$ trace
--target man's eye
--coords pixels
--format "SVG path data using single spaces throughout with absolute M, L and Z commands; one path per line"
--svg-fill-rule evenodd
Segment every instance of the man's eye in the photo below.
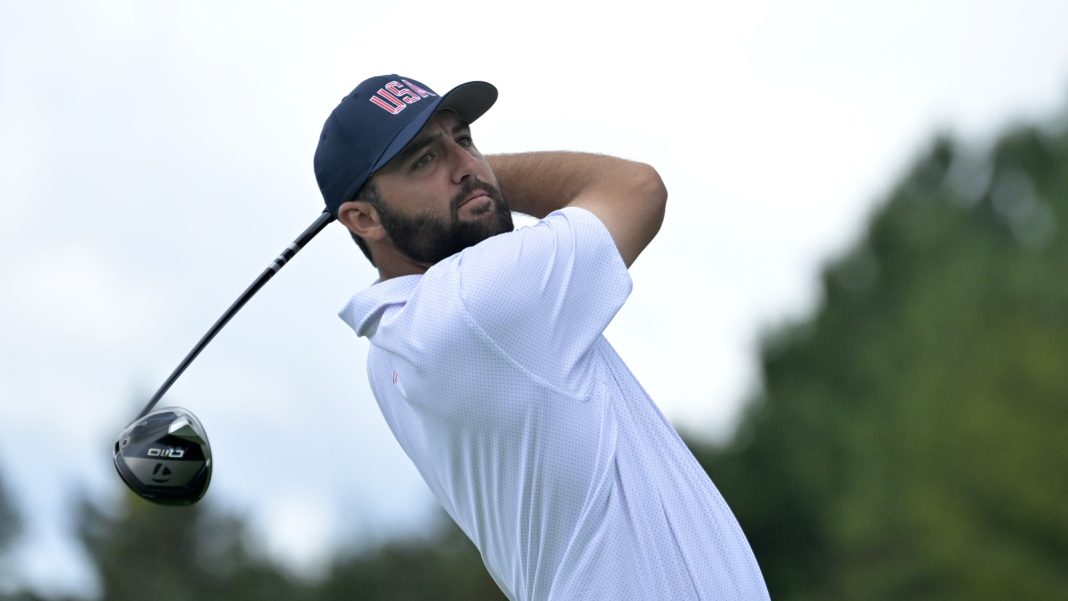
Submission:
M 457 144 L 463 147 L 468 147 L 473 146 L 473 141 L 471 136 L 462 136 L 457 139 Z
M 413 168 L 419 168 L 428 166 L 433 160 L 433 155 L 429 153 L 424 155 L 423 155 L 413 164 Z

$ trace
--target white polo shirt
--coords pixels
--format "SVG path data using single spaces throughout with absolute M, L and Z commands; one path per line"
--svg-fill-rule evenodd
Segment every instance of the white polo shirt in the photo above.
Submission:
M 607 230 L 591 212 L 566 207 L 532 226 L 490 238 L 433 266 L 425 274 L 387 279 L 355 295 L 339 315 L 359 334 L 371 339 L 368 366 L 370 385 L 390 428 L 448 514 L 477 546 L 492 577 L 511 600 L 744 600 L 769 598 L 759 568 L 736 520 L 710 479 L 602 334 L 631 291 L 630 276 Z

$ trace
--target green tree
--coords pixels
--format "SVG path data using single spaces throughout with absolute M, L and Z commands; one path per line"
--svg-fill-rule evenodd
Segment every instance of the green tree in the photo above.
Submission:
M 1063 432 L 1068 424 L 1068 162 L 1068 134 L 1055 129 L 1024 126 L 1005 133 L 986 154 L 942 135 L 916 164 L 873 217 L 865 238 L 823 274 L 823 302 L 812 317 L 767 336 L 762 353 L 764 387 L 727 449 L 695 449 L 748 532 L 775 599 L 945 599 L 1064 598 L 1068 590 L 1068 448 Z
M 348 601 L 353 599 L 391 601 L 419 601 L 432 599 L 436 601 L 506 601 L 505 597 L 489 575 L 476 548 L 455 524 L 443 514 L 436 530 L 424 539 L 395 540 L 375 548 L 349 554 L 334 565 L 331 575 L 316 594 L 316 599 L 323 601 Z
M 12 545 L 21 530 L 21 518 L 9 495 L 3 479 L 0 476 L 0 585 L 10 582 L 15 576 L 11 569 L 11 563 L 8 558 L 12 550 Z
M 81 536 L 100 574 L 104 600 L 119 601 L 149 598 L 165 601 L 279 599 L 396 601 L 433 599 L 437 601 L 501 600 L 505 599 L 484 568 L 477 550 L 450 521 L 442 519 L 438 528 L 421 539 L 398 539 L 349 553 L 335 560 L 323 582 L 314 583 L 295 580 L 274 564 L 249 552 L 246 546 L 246 524 L 235 516 L 224 514 L 203 503 L 188 507 L 159 507 L 126 493 L 118 507 L 101 508 L 86 501 L 80 506 Z
M 115 601 L 151 599 L 166 601 L 277 599 L 303 599 L 307 591 L 304 585 L 289 578 L 272 564 L 247 552 L 246 524 L 237 517 L 210 509 L 203 503 L 187 507 L 163 507 L 151 504 L 126 492 L 121 503 L 106 510 L 85 501 L 81 506 L 81 536 L 100 574 L 104 599 Z

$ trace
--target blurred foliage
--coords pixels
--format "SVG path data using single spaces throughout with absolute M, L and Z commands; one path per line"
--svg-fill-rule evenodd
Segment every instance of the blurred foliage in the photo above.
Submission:
M 81 504 L 81 537 L 98 570 L 105 600 L 118 601 L 150 598 L 159 601 L 191 601 L 195 599 L 300 599 L 303 593 L 302 587 L 266 560 L 249 553 L 246 523 L 237 517 L 210 510 L 208 505 L 202 504 L 186 507 L 163 507 L 151 504 L 124 490 L 124 503 L 105 511 L 87 502 Z
M 20 516 L 10 499 L 8 493 L 6 486 L 2 478 L 0 478 L 0 553 L 5 552 L 20 531 L 21 527 L 21 521 Z
M 147 597 L 160 601 L 283 599 L 294 601 L 435 599 L 444 601 L 505 599 L 484 568 L 476 549 L 451 522 L 441 520 L 441 527 L 420 540 L 396 540 L 382 546 L 349 553 L 335 560 L 325 579 L 312 582 L 293 577 L 285 569 L 252 550 L 245 521 L 204 504 L 187 507 L 158 507 L 128 494 L 121 510 L 113 516 L 85 502 L 82 507 L 82 537 L 99 571 L 106 601 L 140 600 Z
M 352 555 L 336 563 L 330 577 L 314 597 L 326 601 L 348 601 L 354 599 L 375 599 L 399 601 L 507 601 L 505 597 L 489 575 L 476 548 L 442 511 L 439 528 L 426 539 L 394 541 L 372 552 Z
M 3 478 L 0 478 L 0 586 L 15 576 L 11 569 L 11 563 L 7 557 L 11 550 L 12 545 L 21 530 L 21 518 L 9 496 Z
M 1001 137 L 989 153 L 979 153 L 944 136 L 920 159 L 873 218 L 864 240 L 824 272 L 822 305 L 811 318 L 767 335 L 762 354 L 764 387 L 727 449 L 695 449 L 737 514 L 761 564 L 773 598 L 784 600 L 824 599 L 1068 599 L 1068 349 L 1068 134 L 1021 126 Z
M 752 544 L 774 598 L 781 601 L 936 599 L 1068 599 L 1068 445 L 1062 432 L 1068 424 L 1068 136 L 1053 128 L 1019 127 L 1003 135 L 987 152 L 939 137 L 876 211 L 862 240 L 822 274 L 822 304 L 811 317 L 768 334 L 762 350 L 764 385 L 727 447 L 690 444 L 735 511 Z M 121 601 L 137 599 L 450 600 L 503 599 L 470 542 L 449 521 L 419 540 L 403 540 L 339 557 L 320 581 L 299 581 L 254 551 L 243 520 L 202 506 L 162 509 L 127 495 L 119 506 L 103 510 L 85 501 L 79 509 L 80 536 L 99 571 L 104 600 Z M 0 553 L 17 532 L 18 517 L 0 487 Z M 32 593 L 3 598 L 32 601 Z

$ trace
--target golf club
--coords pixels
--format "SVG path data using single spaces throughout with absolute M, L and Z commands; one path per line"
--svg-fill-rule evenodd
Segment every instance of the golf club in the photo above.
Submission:
M 211 450 L 205 430 L 199 421 L 190 411 L 175 407 L 152 409 L 191 363 L 238 311 L 294 256 L 334 218 L 328 211 L 323 211 L 310 226 L 293 241 L 234 302 L 198 342 L 150 399 L 140 413 L 119 435 L 114 447 L 114 464 L 121 478 L 134 493 L 149 501 L 165 505 L 190 505 L 204 496 L 210 482 L 212 467 Z

